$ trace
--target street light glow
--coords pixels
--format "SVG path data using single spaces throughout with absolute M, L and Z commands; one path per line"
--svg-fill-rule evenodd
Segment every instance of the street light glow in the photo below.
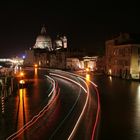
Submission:
M 36 68 L 39 66 L 36 64 L 33 66 Z
M 19 83 L 21 84 L 25 84 L 25 80 L 20 80 Z
M 23 77 L 24 75 L 24 73 L 22 72 L 20 72 L 20 76 Z

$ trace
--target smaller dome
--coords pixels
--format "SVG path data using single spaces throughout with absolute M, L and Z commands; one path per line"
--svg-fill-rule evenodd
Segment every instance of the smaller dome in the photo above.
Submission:
M 62 46 L 62 40 L 58 39 L 55 41 L 56 45 L 57 46 Z

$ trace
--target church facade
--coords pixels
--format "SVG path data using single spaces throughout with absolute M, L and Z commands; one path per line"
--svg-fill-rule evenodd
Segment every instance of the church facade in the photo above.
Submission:
M 51 38 L 47 33 L 46 30 L 47 29 L 43 26 L 39 35 L 37 36 L 36 41 L 33 47 L 28 50 L 25 51 L 25 54 L 26 58 L 24 60 L 24 65 L 27 66 L 34 66 L 32 65 L 36 64 L 40 67 L 57 67 L 55 66 L 56 62 L 57 64 L 61 61 L 60 63 L 63 65 L 58 66 L 61 68 L 65 68 L 65 66 L 64 62 L 62 63 L 61 63 L 63 58 L 65 61 L 65 53 L 62 53 L 67 51 L 65 51 L 67 48 L 67 40 L 66 36 L 57 36 L 57 38 L 53 40 Z M 54 59 L 55 58 L 57 59 Z M 55 63 L 54 62 L 55 60 Z

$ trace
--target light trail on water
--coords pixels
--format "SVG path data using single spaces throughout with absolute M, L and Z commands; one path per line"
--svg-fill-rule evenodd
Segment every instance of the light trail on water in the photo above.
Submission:
M 87 84 L 83 79 L 79 78 L 81 80 L 86 84 L 87 90 L 87 95 L 86 99 L 85 104 L 81 113 L 72 131 L 68 138 L 68 140 L 72 139 L 73 136 L 82 118 L 82 116 L 83 116 L 88 103 L 89 97 L 89 89 Z
M 26 130 L 34 124 L 35 124 L 36 121 L 45 114 L 48 109 L 49 111 L 49 108 L 53 103 L 54 102 L 56 101 L 60 91 L 60 90 L 59 88 L 58 93 L 56 96 L 55 88 L 53 87 L 51 92 L 49 93 L 54 92 L 55 96 L 52 96 L 51 101 L 52 102 L 50 102 L 36 115 L 27 123 L 20 129 L 16 132 L 11 135 L 7 138 L 5 139 L 8 140 L 13 140 L 17 138 L 19 136 Z M 53 84 L 53 86 L 55 85 L 57 84 Z M 52 79 L 51 76 L 50 78 Z
M 80 94 L 79 94 L 74 104 L 66 116 L 60 124 L 56 129 L 49 139 L 52 139 L 55 134 L 62 125 L 64 122 L 68 117 L 71 113 L 76 105 L 76 103 L 77 103 L 80 96 Z M 87 92 L 87 90 L 79 83 L 67 77 L 60 75 L 52 73 L 49 74 L 57 77 L 62 78 L 71 82 L 77 85 L 83 89 L 86 94 Z M 86 104 L 87 104 L 87 103 L 86 102 Z M 79 120 L 79 119 L 78 118 L 78 120 Z M 79 122 L 78 121 L 78 123 L 79 123 Z
M 55 76 L 56 76 L 67 80 L 72 82 L 81 87 L 84 91 L 85 92 L 87 93 L 87 90 L 79 83 L 67 77 L 60 75 L 52 73 L 49 74 Z
M 62 73 L 66 73 L 66 74 L 75 76 L 80 79 L 85 83 L 87 87 L 87 92 L 88 90 L 87 94 L 89 94 L 89 88 L 87 84 L 83 79 L 84 79 L 91 83 L 93 86 L 96 92 L 98 104 L 97 102 L 97 110 L 95 122 L 93 128 L 91 140 L 94 140 L 95 136 L 95 133 L 97 125 L 99 120 L 100 106 L 100 98 L 99 93 L 97 88 L 98 86 L 88 78 L 87 80 L 85 77 L 84 77 L 73 73 L 61 71 L 61 73 L 64 72 Z M 71 139 L 73 134 L 74 134 L 74 130 L 75 132 L 77 125 L 78 127 L 78 123 L 81 121 L 79 121 L 74 128 L 68 139 L 69 140 Z M 58 71 L 60 71 L 59 69 Z

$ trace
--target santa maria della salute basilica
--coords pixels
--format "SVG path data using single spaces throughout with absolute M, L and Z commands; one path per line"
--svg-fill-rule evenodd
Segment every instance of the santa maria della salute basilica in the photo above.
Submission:
M 67 61 L 72 60 L 69 58 L 74 58 L 74 62 L 75 61 L 79 61 L 80 60 L 76 59 L 75 58 L 84 56 L 83 53 L 83 52 L 75 50 L 74 50 L 71 48 L 68 49 L 67 44 L 67 37 L 65 36 L 61 36 L 57 35 L 55 39 L 52 39 L 48 34 L 46 30 L 45 26 L 43 26 L 40 33 L 36 38 L 36 40 L 33 46 L 29 49 L 25 51 L 25 56 L 26 56 L 24 60 L 24 66 L 34 66 L 36 63 L 39 67 L 56 68 L 63 69 L 67 69 Z M 77 65 L 76 66 L 77 68 Z
M 24 61 L 24 65 L 27 66 L 34 66 L 34 64 L 36 64 L 40 67 L 56 67 L 56 66 L 61 68 L 65 68 L 65 64 L 67 48 L 67 40 L 66 36 L 61 36 L 57 35 L 55 39 L 52 39 L 48 34 L 46 30 L 45 26 L 43 26 L 40 33 L 36 38 L 36 40 L 33 46 L 29 49 L 25 51 L 25 55 L 26 57 Z M 61 62 L 58 61 L 61 60 Z
M 48 34 L 47 35 L 46 28 L 43 26 L 41 30 L 41 33 L 37 36 L 35 46 L 34 44 L 33 49 L 45 49 L 49 51 L 58 50 L 58 49 L 67 48 L 67 40 L 66 36 L 61 37 L 57 36 L 57 37 L 53 42 L 51 38 Z

